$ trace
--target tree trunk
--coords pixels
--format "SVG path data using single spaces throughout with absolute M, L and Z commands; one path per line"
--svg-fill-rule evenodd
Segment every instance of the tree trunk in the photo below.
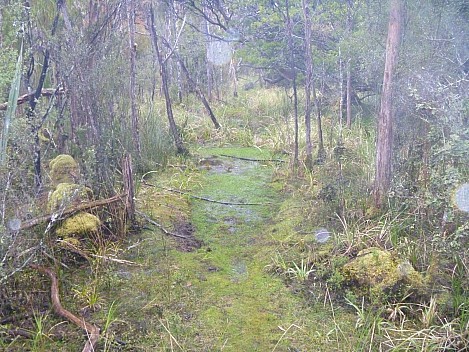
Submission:
M 198 86 L 197 84 L 192 78 L 189 72 L 182 59 L 177 52 L 174 52 L 175 56 L 178 61 L 180 67 L 186 76 L 188 82 L 191 87 L 195 92 L 203 104 L 209 115 L 209 116 L 213 123 L 216 129 L 220 129 L 221 127 L 215 115 L 212 110 L 208 101 L 205 97 L 202 91 Z
M 214 81 L 213 72 L 213 66 L 211 62 L 206 58 L 206 66 L 207 86 L 207 90 L 206 90 L 209 102 L 210 101 L 212 101 L 213 95 L 213 79 Z M 206 45 L 206 52 L 207 54 L 212 41 L 212 39 L 210 35 L 210 26 L 209 22 L 205 17 L 204 21 L 203 19 L 204 23 L 207 44 Z M 209 11 L 204 6 L 204 14 Z
M 352 97 L 351 90 L 352 89 L 351 82 L 351 58 L 349 57 L 346 64 L 346 124 L 347 128 L 351 128 L 352 120 L 352 105 L 351 101 Z M 352 20 L 352 13 L 353 1 L 349 0 L 347 2 L 347 32 L 349 36 L 352 34 L 353 23 Z
M 299 134 L 298 111 L 298 99 L 297 94 L 296 73 L 294 59 L 293 32 L 292 26 L 293 26 L 290 16 L 289 5 L 289 0 L 285 0 L 286 12 L 286 36 L 287 44 L 289 55 L 289 63 L 292 76 L 293 99 L 294 101 L 294 152 L 293 165 L 294 167 L 298 166 L 299 160 Z
M 44 123 L 44 119 L 41 121 L 37 121 L 36 116 L 36 112 L 35 110 L 43 89 L 49 66 L 50 51 L 47 48 L 44 53 L 42 68 L 37 87 L 35 93 L 30 96 L 28 114 L 27 112 L 28 119 L 31 125 L 34 142 L 33 148 L 34 162 L 34 183 L 36 191 L 39 191 L 42 185 L 41 154 L 39 131 Z M 57 13 L 52 24 L 51 35 L 54 36 L 58 25 L 60 0 L 57 0 Z M 30 77 L 28 77 L 29 82 Z M 32 71 L 30 71 L 31 75 Z
M 347 128 L 351 128 L 352 120 L 352 114 L 351 93 L 351 67 L 350 60 L 351 59 L 347 60 L 346 69 L 346 124 Z
M 314 88 L 313 79 L 313 66 L 311 42 L 312 29 L 311 28 L 311 17 L 309 0 L 303 0 L 302 2 L 305 30 L 305 64 L 306 68 L 305 87 L 305 115 L 306 149 L 306 166 L 308 170 L 312 170 L 313 163 L 312 156 L 311 126 L 311 92 Z
M 380 111 L 378 123 L 375 172 L 374 195 L 375 206 L 381 208 L 388 193 L 391 181 L 392 171 L 392 153 L 393 131 L 393 111 L 392 107 L 393 89 L 393 77 L 397 62 L 399 45 L 401 34 L 403 7 L 402 0 L 391 0 L 391 5 L 386 48 L 386 55 Z
M 233 83 L 233 95 L 234 97 L 238 97 L 238 85 L 237 70 L 235 62 L 235 59 L 232 58 L 230 61 L 230 75 L 232 79 Z
M 137 105 L 136 98 L 136 61 L 135 22 L 135 0 L 129 0 L 128 3 L 128 14 L 127 14 L 129 34 L 130 67 L 130 73 L 129 71 L 130 79 L 130 89 L 131 115 L 132 136 L 133 146 L 134 152 L 139 162 L 141 158 L 141 145 L 139 129 L 139 121 Z
M 161 51 L 158 44 L 158 38 L 155 27 L 154 20 L 153 5 L 150 5 L 149 21 L 150 31 L 152 42 L 160 67 L 160 74 L 162 81 L 162 87 L 165 98 L 166 110 L 171 132 L 175 143 L 178 154 L 187 154 L 188 152 L 184 145 L 180 135 L 179 134 L 173 115 L 171 99 L 169 91 L 168 82 L 167 72 L 166 67 L 166 63 L 163 59 Z

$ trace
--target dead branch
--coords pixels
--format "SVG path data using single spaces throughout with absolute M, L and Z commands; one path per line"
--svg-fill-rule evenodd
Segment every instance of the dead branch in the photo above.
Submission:
M 20 230 L 23 230 L 31 228 L 41 223 L 48 222 L 52 219 L 56 220 L 61 220 L 77 212 L 82 211 L 88 210 L 116 202 L 121 201 L 125 198 L 126 194 L 120 194 L 106 199 L 98 200 L 80 204 L 76 206 L 70 207 L 63 210 L 63 211 L 45 215 L 26 221 L 21 225 Z M 59 219 L 55 218 L 59 216 Z
M 247 161 L 262 162 L 275 162 L 284 163 L 285 161 L 286 160 L 278 159 L 259 159 L 251 158 L 239 157 L 222 154 L 220 154 L 220 156 L 225 157 L 241 160 Z
M 42 89 L 41 93 L 40 95 L 44 97 L 49 97 L 54 95 L 55 94 L 63 94 L 64 91 L 61 89 L 46 88 L 48 89 Z M 30 100 L 36 93 L 35 91 L 27 94 L 25 94 L 21 96 L 17 99 L 17 105 L 23 104 L 24 103 Z M 7 102 L 0 104 L 0 111 L 4 111 L 7 110 L 8 106 L 8 102 Z
M 62 240 L 57 241 L 64 247 L 65 247 L 71 251 L 81 256 L 87 260 L 90 261 L 90 257 L 101 259 L 108 261 L 114 262 L 120 264 L 139 266 L 143 266 L 142 265 L 134 262 L 105 255 L 99 255 L 91 253 L 87 253 L 81 249 L 69 242 Z
M 104 256 L 93 254 L 91 254 L 92 257 L 105 260 L 108 261 L 114 262 L 119 264 L 123 264 L 133 266 L 137 266 L 142 267 L 142 265 L 134 262 L 122 259 L 116 258 L 109 256 Z
M 149 186 L 163 189 L 163 190 L 188 196 L 191 198 L 218 204 L 226 205 L 245 206 L 260 206 L 269 205 L 273 204 L 271 202 L 261 203 L 243 203 L 223 201 L 219 201 L 203 197 L 193 195 L 187 192 L 182 191 L 174 189 L 156 185 L 149 183 L 144 180 L 142 180 L 145 185 Z
M 51 280 L 51 296 L 52 306 L 55 313 L 73 323 L 85 331 L 88 337 L 88 339 L 82 351 L 83 352 L 95 352 L 95 347 L 98 341 L 100 332 L 99 328 L 94 325 L 87 322 L 82 318 L 78 317 L 69 311 L 63 308 L 60 301 L 58 282 L 57 277 L 55 273 L 52 269 L 37 265 L 34 264 L 30 267 L 40 272 L 49 276 Z
M 35 337 L 34 336 L 31 332 L 21 328 L 13 328 L 11 329 L 7 329 L 6 332 L 9 335 L 15 337 L 19 336 L 23 337 L 27 339 L 31 339 Z
M 171 232 L 163 227 L 163 226 L 152 219 L 146 214 L 142 212 L 137 211 L 136 213 L 141 216 L 148 222 L 153 225 L 157 227 L 165 234 L 171 236 L 185 239 L 189 239 L 188 237 Z

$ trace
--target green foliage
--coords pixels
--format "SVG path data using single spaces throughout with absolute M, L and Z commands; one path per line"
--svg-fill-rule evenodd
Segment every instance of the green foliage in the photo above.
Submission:
M 309 276 L 313 271 L 314 273 L 314 266 L 309 264 L 307 260 L 302 259 L 300 264 L 299 265 L 295 262 L 292 262 L 293 267 L 289 267 L 286 272 L 286 274 L 302 283 L 304 283 L 307 279 L 308 281 Z

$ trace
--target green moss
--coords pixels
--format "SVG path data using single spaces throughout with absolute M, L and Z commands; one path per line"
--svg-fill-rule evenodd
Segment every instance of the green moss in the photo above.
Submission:
M 158 230 L 143 232 L 142 245 L 135 246 L 127 259 L 139 262 L 146 267 L 132 269 L 126 279 L 114 281 L 109 297 L 126 302 L 119 313 L 128 321 L 122 339 L 134 341 L 132 348 L 144 350 L 169 350 L 171 339 L 168 330 L 185 351 L 273 351 L 308 350 L 313 346 L 322 351 L 334 349 L 351 350 L 349 340 L 331 341 L 328 334 L 334 326 L 331 310 L 307 305 L 301 295 L 293 294 L 281 278 L 268 275 L 266 268 L 277 248 L 278 242 L 272 240 L 272 235 L 283 236 L 302 220 L 300 215 L 290 222 L 288 218 L 296 213 L 289 203 L 283 206 L 282 213 L 285 217 L 276 231 L 272 232 L 274 218 L 279 210 L 280 196 L 270 185 L 272 168 L 255 163 L 219 157 L 223 162 L 222 169 L 163 172 L 155 176 L 154 183 L 171 187 L 182 185 L 190 189 L 192 194 L 221 201 L 263 203 L 255 206 L 230 206 L 193 199 L 153 187 L 142 186 L 137 198 L 141 209 L 169 229 L 173 221 L 190 221 L 196 229 L 195 236 L 204 243 L 203 247 L 190 253 L 174 250 L 176 240 L 163 234 Z M 342 330 L 347 332 L 354 328 L 355 316 L 339 308 L 333 313 L 339 317 Z M 244 157 L 259 157 L 257 148 L 243 149 Z M 237 148 L 217 149 L 218 154 L 236 154 Z M 208 156 L 215 154 L 212 148 L 203 153 Z M 131 301 L 126 298 L 130 289 L 133 293 Z M 228 165 L 234 168 L 230 171 L 226 170 Z M 161 326 L 163 322 L 168 331 Z
M 50 171 L 50 176 L 53 184 L 56 185 L 60 183 L 74 183 L 79 177 L 79 168 L 77 163 L 72 156 L 66 154 L 62 154 L 57 156 L 57 157 L 50 161 L 49 165 Z
M 372 247 L 359 252 L 356 258 L 345 265 L 342 269 L 345 281 L 351 284 L 352 289 L 356 294 L 379 300 L 387 298 L 392 298 L 393 295 L 398 295 L 404 291 L 412 290 L 416 291 L 420 291 L 424 288 L 423 279 L 420 273 L 416 272 L 410 263 L 405 261 L 401 261 L 390 252 L 378 248 Z
M 59 183 L 54 191 L 49 195 L 48 206 L 49 210 L 53 211 L 57 210 L 62 207 L 66 207 L 75 204 L 77 204 L 83 201 L 90 200 L 92 196 L 92 190 L 86 186 L 70 183 Z
M 95 215 L 83 212 L 72 216 L 63 221 L 60 225 L 56 230 L 56 234 L 63 237 L 79 236 L 91 233 L 98 231 L 101 224 L 100 220 Z

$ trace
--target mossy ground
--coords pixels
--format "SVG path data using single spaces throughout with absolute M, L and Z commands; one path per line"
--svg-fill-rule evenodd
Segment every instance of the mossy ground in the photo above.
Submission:
M 78 268 L 60 273 L 62 304 L 103 329 L 98 350 L 111 351 L 354 351 L 356 314 L 325 296 L 313 298 L 313 282 L 295 282 L 284 276 L 274 274 L 271 269 L 277 253 L 285 254 L 285 264 L 290 267 L 299 254 L 294 252 L 287 261 L 288 246 L 297 241 L 296 229 L 302 225 L 301 201 L 281 192 L 283 188 L 275 178 L 273 172 L 278 162 L 255 162 L 233 158 L 227 156 L 267 160 L 279 157 L 259 148 L 211 148 L 203 147 L 190 159 L 176 160 L 163 170 L 145 175 L 146 183 L 138 183 L 137 208 L 171 232 L 193 236 L 201 245 L 188 252 L 184 241 L 168 235 L 142 220 L 144 230 L 127 238 L 118 251 L 110 245 L 100 249 L 99 256 L 119 252 L 117 257 L 134 262 L 140 266 L 123 265 L 96 258 L 86 270 Z M 38 344 L 31 340 L 21 346 L 36 351 L 75 351 L 82 347 L 84 339 L 81 330 L 70 325 L 57 324 L 62 320 L 49 313 L 44 319 L 45 331 Z M 254 203 L 258 205 L 229 205 L 195 199 L 169 190 L 175 189 L 208 199 L 230 203 Z M 45 279 L 43 300 L 48 301 L 49 282 Z M 212 163 L 198 163 L 203 159 L 217 160 Z M 18 344 L 14 344 L 11 351 L 18 351 Z M 52 336 L 63 334 L 61 339 Z
M 227 205 L 187 198 L 178 194 L 170 194 L 157 187 L 142 186 L 138 201 L 147 208 L 143 210 L 172 230 L 171 223 L 191 222 L 195 230 L 194 236 L 203 243 L 202 247 L 192 252 L 177 251 L 177 241 L 156 230 L 149 230 L 141 234 L 140 243 L 129 251 L 127 258 L 143 264 L 142 268 L 122 268 L 116 271 L 108 299 L 116 299 L 120 323 L 116 323 L 115 330 L 120 339 L 127 341 L 129 350 L 159 351 L 172 350 L 197 351 L 337 351 L 352 350 L 348 331 L 352 332 L 355 316 L 334 306 L 335 321 L 330 305 L 307 303 L 301 293 L 292 291 L 280 278 L 269 274 L 267 270 L 278 243 L 272 236 L 273 220 L 282 202 L 282 196 L 271 187 L 272 169 L 270 165 L 224 157 L 221 154 L 256 159 L 271 159 L 271 154 L 255 148 L 206 148 L 199 151 L 200 158 L 215 157 L 223 160 L 223 164 L 208 170 L 204 168 L 155 174 L 151 182 L 167 188 L 182 185 L 194 195 L 218 201 L 237 203 L 257 203 L 263 205 Z M 185 179 L 190 175 L 192 181 Z

